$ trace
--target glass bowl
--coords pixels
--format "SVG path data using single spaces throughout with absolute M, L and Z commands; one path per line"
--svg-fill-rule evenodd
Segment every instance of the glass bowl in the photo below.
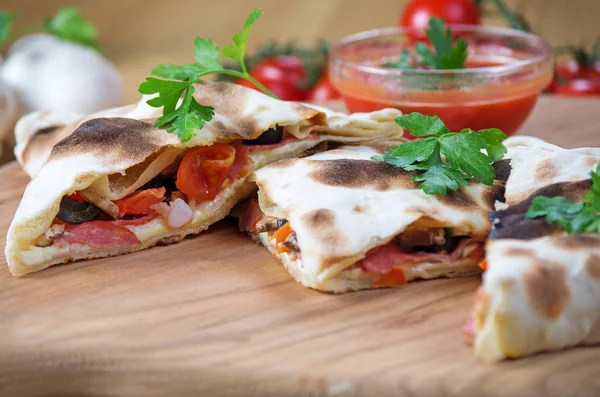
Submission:
M 512 29 L 480 26 L 455 25 L 450 27 L 455 38 L 461 37 L 468 42 L 468 55 L 465 68 L 449 70 L 431 69 L 395 69 L 381 66 L 385 62 L 397 60 L 403 49 L 411 49 L 423 34 L 421 30 L 392 27 L 363 32 L 346 37 L 331 48 L 329 70 L 331 82 L 341 93 L 349 112 L 366 112 L 389 107 L 399 108 L 403 113 L 419 112 L 423 114 L 439 116 L 451 131 L 459 131 L 464 128 L 476 129 L 499 128 L 509 135 L 514 134 L 528 117 L 540 94 L 551 81 L 553 73 L 552 49 L 545 41 L 536 35 Z

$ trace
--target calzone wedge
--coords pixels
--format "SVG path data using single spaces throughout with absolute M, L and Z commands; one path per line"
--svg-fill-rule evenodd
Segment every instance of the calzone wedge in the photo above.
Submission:
M 241 229 L 248 231 L 279 259 L 295 280 L 307 287 L 322 291 L 337 293 L 364 289 L 402 285 L 412 280 L 471 275 L 480 273 L 477 265 L 483 257 L 483 243 L 491 227 L 487 216 L 497 197 L 502 195 L 502 183 L 488 186 L 474 182 L 464 188 L 443 197 L 425 194 L 411 179 L 414 174 L 370 158 L 398 144 L 390 142 L 386 145 L 346 146 L 300 159 L 292 159 L 276 162 L 255 172 L 254 178 L 259 187 L 257 201 L 250 200 L 240 218 Z
M 215 108 L 215 117 L 189 141 L 181 142 L 176 136 L 154 126 L 154 118 L 148 116 L 147 109 L 121 109 L 121 116 L 89 118 L 69 131 L 60 132 L 65 136 L 54 145 L 39 170 L 31 170 L 34 177 L 27 187 L 8 232 L 5 252 L 10 271 L 17 276 L 72 260 L 111 256 L 142 250 L 156 244 L 174 243 L 191 233 L 198 233 L 227 215 L 233 206 L 256 189 L 255 184 L 246 180 L 253 171 L 271 162 L 324 149 L 323 144 L 329 141 L 358 141 L 387 136 L 401 136 L 402 130 L 393 121 L 401 112 L 391 109 L 357 115 L 328 114 L 297 103 L 276 100 L 254 90 L 227 83 L 198 85 L 194 94 L 198 102 Z M 141 118 L 126 117 L 132 112 Z
M 475 306 L 465 330 L 469 340 L 473 342 L 477 355 L 489 361 L 519 357 L 542 351 L 555 350 L 573 346 L 600 343 L 600 237 L 596 234 L 568 234 L 543 218 L 527 219 L 526 214 L 534 198 L 540 196 L 551 197 L 562 196 L 579 203 L 592 185 L 590 174 L 600 163 L 600 148 L 586 148 L 567 150 L 540 140 L 526 137 L 506 139 L 505 143 L 509 150 L 511 171 L 506 184 L 506 203 L 499 206 L 501 209 L 490 214 L 494 227 L 486 247 L 486 259 L 482 285 L 477 293 Z

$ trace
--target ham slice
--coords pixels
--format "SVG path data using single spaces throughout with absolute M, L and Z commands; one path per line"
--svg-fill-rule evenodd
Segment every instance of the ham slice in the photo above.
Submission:
M 141 244 L 136 235 L 124 226 L 117 225 L 109 221 L 90 221 L 78 225 L 67 227 L 63 235 L 55 240 L 57 242 L 63 241 L 70 244 L 74 244 L 87 245 L 95 248 L 106 249 L 115 249 Z
M 366 257 L 357 263 L 364 271 L 385 274 L 389 272 L 400 264 L 419 263 L 429 261 L 455 261 L 461 258 L 466 247 L 473 240 L 469 238 L 462 238 L 455 249 L 450 253 L 432 253 L 420 251 L 414 252 L 411 248 L 399 247 L 394 240 L 382 246 L 374 248 L 367 252 Z
M 251 198 L 248 202 L 238 221 L 239 223 L 240 230 L 252 233 L 256 231 L 256 226 L 259 221 L 263 218 L 263 213 L 260 208 L 258 202 L 257 198 Z

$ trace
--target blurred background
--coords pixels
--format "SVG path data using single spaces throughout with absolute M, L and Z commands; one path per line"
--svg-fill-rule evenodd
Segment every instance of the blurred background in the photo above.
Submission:
M 397 24 L 401 11 L 409 0 L 304 0 L 300 1 L 282 0 L 100 0 L 86 0 L 66 2 L 62 0 L 3 0 L 0 8 L 19 12 L 19 25 L 38 24 L 46 18 L 55 14 L 59 7 L 71 4 L 80 8 L 84 17 L 91 21 L 98 29 L 100 42 L 106 57 L 116 65 L 124 80 L 126 103 L 138 101 L 137 87 L 158 63 L 187 63 L 192 61 L 192 43 L 195 36 L 209 37 L 221 45 L 229 44 L 233 33 L 239 30 L 250 11 L 258 7 L 265 12 L 253 28 L 249 45 L 250 53 L 272 38 L 282 42 L 292 39 L 311 45 L 321 38 L 334 41 L 354 32 Z M 546 39 L 554 46 L 573 44 L 589 47 L 600 35 L 600 0 L 505 0 L 507 5 L 527 19 L 533 31 Z M 506 22 L 489 1 L 485 7 L 482 23 L 489 25 L 507 26 Z

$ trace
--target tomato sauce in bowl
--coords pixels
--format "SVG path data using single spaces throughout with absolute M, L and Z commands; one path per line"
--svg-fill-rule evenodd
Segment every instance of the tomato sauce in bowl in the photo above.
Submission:
M 332 48 L 330 63 L 330 76 L 332 84 L 340 91 L 349 112 L 368 112 L 388 107 L 398 108 L 404 113 L 418 112 L 423 114 L 439 116 L 451 131 L 459 131 L 464 128 L 478 129 L 499 128 L 509 135 L 514 134 L 527 118 L 535 105 L 540 93 L 552 80 L 552 59 L 550 47 L 537 36 L 509 29 L 474 26 L 452 27 L 453 33 L 458 32 L 469 44 L 469 53 L 465 68 L 450 70 L 422 69 L 395 69 L 381 66 L 398 55 L 407 47 L 407 38 L 411 33 L 409 29 L 393 28 L 373 31 L 351 36 Z

